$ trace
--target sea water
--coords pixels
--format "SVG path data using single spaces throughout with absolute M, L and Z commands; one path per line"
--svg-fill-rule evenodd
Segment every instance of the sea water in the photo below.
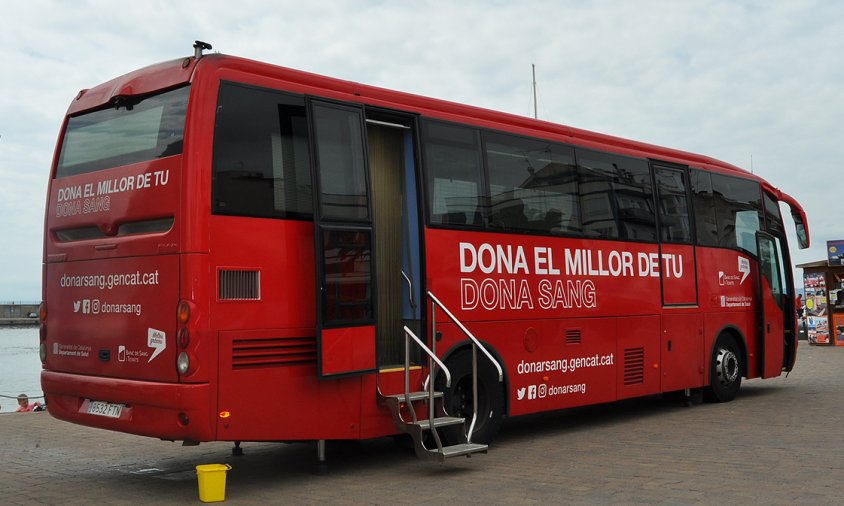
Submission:
M 0 327 L 0 397 L 0 413 L 14 412 L 17 408 L 17 402 L 15 398 L 9 398 L 24 393 L 30 396 L 31 402 L 38 401 L 43 402 L 40 381 L 41 363 L 39 357 L 39 326 L 26 326 L 24 327 Z

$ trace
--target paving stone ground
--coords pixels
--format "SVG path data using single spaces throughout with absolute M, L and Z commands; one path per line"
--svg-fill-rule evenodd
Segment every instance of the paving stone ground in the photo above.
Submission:
M 232 457 L 229 443 L 211 443 L 193 447 L 63 423 L 44 413 L 0 415 L 0 504 L 112 505 L 133 504 L 199 504 L 195 470 L 197 464 L 228 463 L 234 468 L 228 474 L 226 503 L 234 505 L 297 504 L 545 504 L 554 503 L 577 504 L 844 504 L 844 367 L 844 348 L 811 347 L 801 343 L 797 367 L 788 378 L 746 381 L 738 400 L 725 404 L 701 404 L 690 408 L 655 397 L 507 420 L 488 454 L 452 460 L 443 465 L 417 460 L 410 448 L 390 438 L 361 441 L 328 442 L 329 473 L 314 476 L 315 447 L 311 444 L 244 444 L 245 456 Z

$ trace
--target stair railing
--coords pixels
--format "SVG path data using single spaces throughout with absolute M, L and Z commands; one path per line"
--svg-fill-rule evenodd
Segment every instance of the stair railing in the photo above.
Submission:
M 477 350 L 480 349 L 487 358 L 497 369 L 499 383 L 503 382 L 503 370 L 499 363 L 481 343 L 445 305 L 437 299 L 437 298 L 432 292 L 428 291 L 427 294 L 433 303 L 431 310 L 432 340 L 435 351 L 435 344 L 437 340 L 436 319 L 436 310 L 438 306 L 452 321 L 472 342 L 472 372 L 473 394 L 473 415 L 467 435 L 467 442 L 470 443 L 478 415 L 478 389 Z M 435 377 L 434 371 L 429 367 L 430 374 L 428 379 L 429 387 L 433 392 L 433 378 Z M 435 431 L 433 433 L 439 447 L 439 439 Z M 451 383 L 450 375 L 447 374 L 447 386 Z M 441 363 L 438 359 L 436 362 Z
M 435 373 L 437 365 L 443 372 L 446 378 L 446 386 L 451 386 L 451 373 L 445 365 L 427 345 L 406 326 L 404 326 L 405 340 L 404 391 L 405 402 L 409 410 L 414 423 L 418 422 L 416 413 L 410 395 L 410 381 L 409 377 L 410 365 L 410 338 L 428 355 L 428 369 L 432 377 Z M 435 400 L 434 381 L 428 382 L 426 390 L 428 394 L 428 418 L 431 432 L 434 438 L 438 450 L 442 452 L 442 443 L 434 425 L 435 413 Z

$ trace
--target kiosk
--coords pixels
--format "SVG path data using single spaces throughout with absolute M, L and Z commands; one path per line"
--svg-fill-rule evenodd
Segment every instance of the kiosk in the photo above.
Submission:
M 808 340 L 809 344 L 844 346 L 844 265 L 833 265 L 830 261 L 825 260 L 796 265 L 803 270 L 803 281 L 804 293 L 803 300 L 805 305 Z

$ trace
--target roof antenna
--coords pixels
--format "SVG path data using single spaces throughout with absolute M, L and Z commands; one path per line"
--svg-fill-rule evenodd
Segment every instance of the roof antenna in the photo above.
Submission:
M 532 83 L 533 93 L 534 111 L 534 115 L 535 119 L 538 119 L 537 103 L 536 84 L 535 68 L 535 64 L 532 64 L 532 75 L 533 79 Z
M 208 43 L 202 41 L 196 40 L 193 46 L 195 50 L 194 56 L 197 60 L 203 57 L 202 50 L 212 50 L 212 45 Z

